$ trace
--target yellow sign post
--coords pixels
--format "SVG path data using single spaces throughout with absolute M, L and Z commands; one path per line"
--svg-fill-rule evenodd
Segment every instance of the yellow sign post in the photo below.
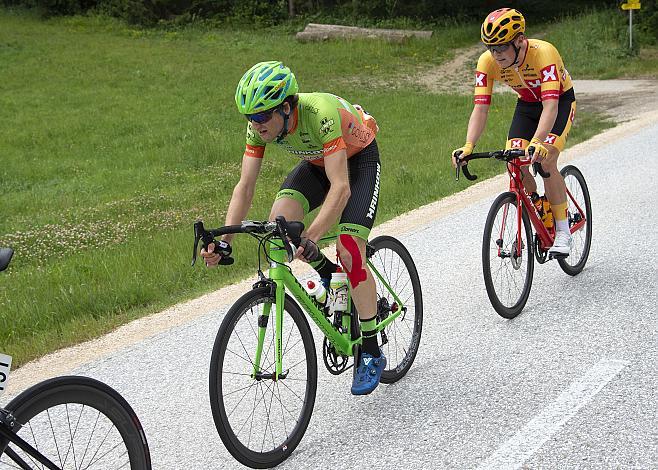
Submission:
M 632 28 L 633 10 L 640 9 L 641 5 L 640 0 L 628 0 L 627 3 L 621 4 L 621 10 L 629 10 L 629 48 L 632 49 Z

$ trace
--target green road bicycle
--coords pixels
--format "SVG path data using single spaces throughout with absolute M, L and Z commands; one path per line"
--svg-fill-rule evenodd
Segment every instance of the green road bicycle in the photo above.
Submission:
M 358 316 L 352 302 L 346 312 L 333 312 L 307 293 L 289 267 L 304 227 L 301 222 L 288 222 L 281 216 L 273 222 L 246 221 L 239 225 L 206 230 L 200 220 L 195 225 L 194 265 L 199 241 L 206 247 L 212 242 L 216 244 L 215 252 L 222 254 L 221 264 L 232 264 L 230 246 L 213 238 L 228 233 L 248 233 L 258 240 L 259 279 L 250 291 L 237 300 L 227 313 L 216 336 L 210 364 L 210 400 L 215 425 L 226 448 L 242 464 L 255 468 L 265 468 L 277 465 L 286 459 L 298 445 L 307 429 L 315 402 L 318 375 L 316 353 L 312 333 L 303 311 L 307 313 L 325 336 L 322 353 L 326 369 L 336 376 L 358 364 L 361 340 Z M 411 367 L 419 348 L 423 315 L 421 285 L 413 260 L 402 243 L 390 236 L 379 236 L 367 244 L 367 261 L 377 286 L 377 333 L 379 342 L 388 362 L 380 380 L 384 383 L 392 383 L 401 379 Z M 262 256 L 269 262 L 269 275 L 265 276 L 261 269 Z M 322 238 L 321 243 L 335 241 L 336 235 Z

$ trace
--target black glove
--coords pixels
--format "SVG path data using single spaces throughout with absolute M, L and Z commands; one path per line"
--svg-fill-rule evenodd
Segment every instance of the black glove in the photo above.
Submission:
M 304 249 L 302 255 L 308 262 L 312 262 L 317 260 L 320 258 L 321 254 L 319 249 L 315 242 L 310 239 L 301 236 L 301 240 L 300 247 Z

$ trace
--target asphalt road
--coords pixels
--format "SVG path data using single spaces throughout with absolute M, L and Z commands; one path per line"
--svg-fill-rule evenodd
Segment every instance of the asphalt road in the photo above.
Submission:
M 408 375 L 397 384 L 380 386 L 370 397 L 352 397 L 349 392 L 351 374 L 332 377 L 319 361 L 318 394 L 311 423 L 299 447 L 281 467 L 350 469 L 355 468 L 658 468 L 658 365 L 657 267 L 653 256 L 658 240 L 656 222 L 658 125 L 652 125 L 636 134 L 573 160 L 587 178 L 593 205 L 593 242 L 586 270 L 573 279 L 562 272 L 556 262 L 536 266 L 532 292 L 524 312 L 514 320 L 501 319 L 489 305 L 481 273 L 481 234 L 491 198 L 424 226 L 401 238 L 414 258 L 422 280 L 425 307 L 423 333 L 419 354 Z M 214 427 L 208 399 L 208 369 L 213 340 L 228 307 L 155 336 L 103 359 L 88 364 L 72 372 L 104 380 L 123 394 L 137 411 L 148 437 L 155 469 L 208 469 L 240 467 L 224 448 Z M 322 339 L 318 328 L 312 327 L 317 344 Z

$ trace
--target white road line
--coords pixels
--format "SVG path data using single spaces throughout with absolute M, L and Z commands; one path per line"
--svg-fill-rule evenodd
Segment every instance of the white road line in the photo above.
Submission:
M 604 359 L 592 367 L 584 376 L 572 383 L 568 389 L 560 394 L 554 402 L 547 407 L 527 424 L 483 462 L 479 465 L 477 469 L 517 469 L 549 439 L 555 433 L 584 406 L 590 402 L 595 395 L 625 367 L 630 363 L 629 361 Z

